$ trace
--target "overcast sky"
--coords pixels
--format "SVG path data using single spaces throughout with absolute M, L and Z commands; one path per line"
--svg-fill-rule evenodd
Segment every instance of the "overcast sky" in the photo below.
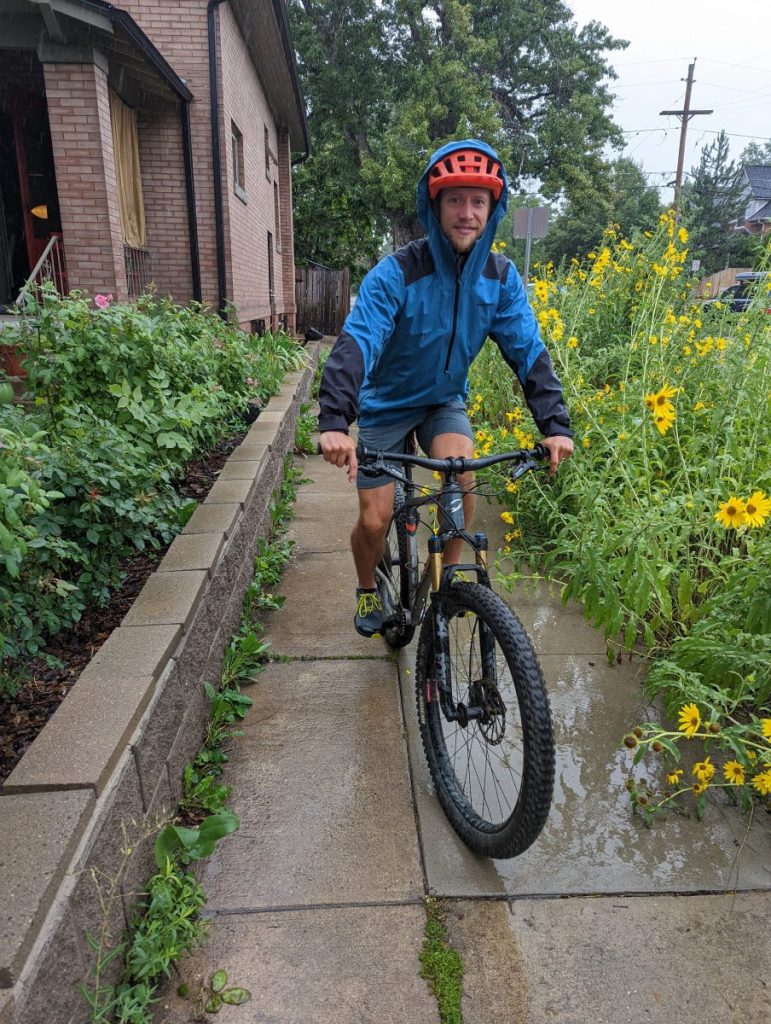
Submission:
M 683 108 L 688 64 L 697 58 L 690 109 L 714 109 L 712 115 L 696 116 L 689 122 L 684 165 L 686 171 L 698 163 L 701 149 L 723 128 L 731 137 L 731 157 L 735 160 L 750 141 L 771 138 L 771 1 L 747 0 L 730 4 L 723 0 L 645 0 L 641 3 L 628 0 L 565 0 L 580 27 L 592 19 L 603 23 L 614 37 L 630 40 L 626 50 L 614 51 L 609 58 L 619 77 L 609 85 L 615 95 L 614 120 L 628 133 L 626 154 L 644 166 L 650 184 L 661 185 L 674 179 L 679 143 L 680 119 L 660 116 L 659 110 Z M 662 200 L 671 201 L 672 189 L 661 189 Z

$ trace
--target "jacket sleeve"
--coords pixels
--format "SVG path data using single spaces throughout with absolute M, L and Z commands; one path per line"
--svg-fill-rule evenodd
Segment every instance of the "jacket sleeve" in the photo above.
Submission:
M 393 333 L 395 322 L 403 305 L 405 292 L 403 273 L 396 260 L 391 255 L 382 260 L 363 280 L 356 301 L 330 354 L 323 372 L 319 394 L 320 413 L 318 429 L 322 432 L 332 430 L 346 432 L 358 414 L 360 389 L 387 341 Z
M 563 435 L 572 436 L 570 421 L 565 404 L 561 385 L 553 369 L 549 354 L 542 341 L 537 321 L 529 302 L 519 274 L 513 264 L 509 264 L 508 276 L 501 286 L 501 296 L 490 334 L 497 344 L 506 362 L 516 374 L 523 390 L 526 401 L 536 423 L 543 436 Z

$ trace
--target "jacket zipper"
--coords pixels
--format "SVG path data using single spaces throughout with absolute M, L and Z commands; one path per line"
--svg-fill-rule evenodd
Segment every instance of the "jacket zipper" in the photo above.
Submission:
M 455 340 L 457 327 L 457 318 L 459 302 L 460 280 L 460 271 L 456 275 L 453 315 L 453 321 L 452 330 L 445 363 L 444 372 L 448 372 L 452 352 Z

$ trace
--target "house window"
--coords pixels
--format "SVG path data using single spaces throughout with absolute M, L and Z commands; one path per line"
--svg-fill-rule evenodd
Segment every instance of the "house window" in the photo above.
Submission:
M 280 209 L 279 198 L 278 183 L 274 181 L 274 207 L 275 229 L 275 243 L 277 252 L 281 254 L 281 230 Z
M 246 202 L 244 166 L 243 135 L 233 121 L 231 121 L 231 140 L 233 184 L 235 194 L 243 201 Z
M 271 181 L 271 160 L 270 137 L 268 126 L 264 126 L 264 138 L 265 160 L 265 174 L 267 179 Z

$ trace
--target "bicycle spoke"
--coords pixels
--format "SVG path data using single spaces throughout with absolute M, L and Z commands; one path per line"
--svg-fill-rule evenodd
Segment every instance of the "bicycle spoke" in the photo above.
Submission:
M 515 808 L 522 784 L 522 730 L 516 714 L 516 692 L 508 667 L 497 645 L 486 656 L 483 652 L 484 641 L 480 620 L 471 612 L 452 616 L 449 622 L 448 682 L 455 705 L 462 703 L 468 707 L 483 701 L 493 721 L 498 720 L 500 726 L 489 725 L 487 733 L 495 739 L 491 742 L 482 730 L 480 719 L 471 719 L 465 727 L 454 721 L 440 720 L 444 747 L 464 799 L 482 819 L 505 822 Z M 505 722 L 496 712 L 497 707 L 505 708 Z

